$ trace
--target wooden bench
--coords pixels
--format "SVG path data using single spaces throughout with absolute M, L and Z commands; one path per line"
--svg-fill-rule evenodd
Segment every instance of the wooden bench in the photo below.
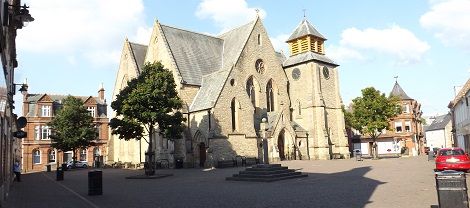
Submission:
M 332 159 L 342 159 L 343 158 L 341 154 L 339 153 L 333 153 L 332 155 Z
M 233 160 L 218 160 L 217 163 L 217 168 L 224 168 L 235 167 L 237 164 L 236 160 L 232 159 Z

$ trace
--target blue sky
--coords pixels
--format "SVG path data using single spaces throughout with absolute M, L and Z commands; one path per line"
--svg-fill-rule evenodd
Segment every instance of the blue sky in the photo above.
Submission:
M 67 94 L 89 96 L 96 96 L 99 87 L 102 82 L 106 90 L 106 97 L 109 105 L 124 39 L 128 37 L 130 41 L 147 44 L 154 21 L 157 19 L 163 24 L 198 32 L 216 35 L 231 28 L 244 24 L 254 19 L 258 9 L 272 42 L 277 50 L 282 50 L 288 55 L 286 39 L 303 18 L 305 12 L 307 19 L 328 39 L 326 43 L 326 55 L 340 64 L 340 91 L 344 103 L 349 104 L 353 98 L 361 95 L 361 89 L 371 86 L 387 94 L 391 91 L 395 81 L 394 77 L 398 75 L 398 81 L 407 94 L 421 103 L 424 115 L 433 115 L 447 113 L 447 103 L 454 98 L 454 87 L 464 85 L 470 74 L 470 8 L 470 0 L 423 0 L 419 1 L 399 0 L 358 0 L 354 1 L 336 0 L 189 0 L 182 1 L 142 0 L 23 0 L 30 8 L 30 12 L 36 20 L 17 32 L 17 50 L 19 65 L 15 72 L 15 83 L 21 83 L 27 78 L 30 93 Z M 18 92 L 15 98 L 17 107 L 16 112 L 21 115 L 21 96 Z

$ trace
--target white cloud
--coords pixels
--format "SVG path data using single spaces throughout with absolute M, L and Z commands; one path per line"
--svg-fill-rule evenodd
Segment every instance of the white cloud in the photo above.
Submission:
M 430 11 L 426 12 L 420 19 L 420 24 L 425 28 L 434 32 L 436 37 L 442 41 L 445 44 L 452 46 L 456 46 L 465 50 L 470 51 L 470 30 L 468 23 L 470 22 L 470 1 L 466 0 L 450 0 L 446 1 L 430 2 L 435 4 L 433 4 Z
M 149 40 L 153 29 L 152 27 L 139 27 L 137 30 L 136 34 L 132 37 L 129 39 L 133 42 L 145 45 L 147 45 L 149 44 Z
M 350 48 L 344 47 L 338 47 L 333 45 L 329 45 L 326 50 L 328 53 L 328 57 L 332 58 L 334 60 L 338 61 L 357 60 L 362 60 L 360 61 L 367 59 L 358 51 Z
M 343 55 L 349 58 L 364 58 L 364 54 L 367 52 L 377 52 L 384 55 L 392 56 L 397 64 L 412 64 L 420 61 L 424 53 L 430 49 L 430 45 L 425 42 L 420 40 L 410 31 L 393 24 L 391 27 L 383 29 L 378 29 L 370 28 L 362 30 L 355 28 L 351 28 L 343 30 L 339 48 L 334 49 L 339 56 Z
M 273 45 L 274 49 L 277 51 L 283 51 L 285 55 L 286 54 L 289 53 L 288 49 L 288 45 L 286 42 L 290 35 L 288 34 L 281 34 L 275 37 L 270 37 L 270 40 Z
M 260 17 L 263 18 L 266 16 L 266 12 L 263 9 L 257 8 L 248 7 L 246 0 L 203 0 L 199 5 L 196 12 L 196 16 L 202 19 L 208 18 L 213 20 L 218 26 L 222 28 L 222 31 L 226 31 L 234 27 L 248 22 L 255 19 L 256 15 L 256 9 L 258 9 Z
M 61 0 L 29 0 L 25 1 L 30 7 L 30 13 L 36 20 L 18 32 L 18 49 L 38 53 L 54 53 L 75 54 L 76 57 L 87 57 L 94 63 L 117 63 L 119 60 L 119 56 L 115 57 L 115 51 L 120 50 L 125 37 L 130 34 L 138 33 L 139 26 L 144 28 L 143 4 L 142 0 L 69 0 L 65 1 Z M 107 60 L 98 61 L 101 57 Z M 95 55 L 100 55 L 97 57 L 92 57 Z

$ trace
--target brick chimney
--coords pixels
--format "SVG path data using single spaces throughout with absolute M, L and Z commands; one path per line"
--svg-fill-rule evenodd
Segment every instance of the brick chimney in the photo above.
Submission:
M 98 91 L 98 96 L 101 101 L 104 101 L 105 99 L 105 93 L 104 95 L 105 90 L 103 84 L 104 83 L 101 83 L 100 88 Z

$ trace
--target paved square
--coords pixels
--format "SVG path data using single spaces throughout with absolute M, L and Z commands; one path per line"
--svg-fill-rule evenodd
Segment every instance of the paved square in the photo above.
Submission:
M 170 173 L 174 176 L 158 179 L 125 179 L 126 176 L 142 174 L 143 170 L 103 169 L 103 196 L 88 196 L 87 170 L 66 171 L 64 181 L 55 182 L 55 172 L 28 174 L 24 175 L 23 182 L 13 184 L 9 200 L 6 202 L 7 207 L 23 207 L 27 208 L 48 207 L 159 207 L 338 207 L 415 208 L 428 208 L 432 205 L 437 205 L 437 196 L 433 169 L 434 161 L 427 161 L 427 156 L 416 157 L 357 161 L 353 159 L 324 161 L 287 161 L 282 164 L 309 174 L 309 177 L 268 183 L 258 182 L 248 182 L 226 181 L 226 177 L 236 173 L 245 168 L 234 168 L 207 170 L 197 169 L 175 169 L 159 170 L 159 173 Z

